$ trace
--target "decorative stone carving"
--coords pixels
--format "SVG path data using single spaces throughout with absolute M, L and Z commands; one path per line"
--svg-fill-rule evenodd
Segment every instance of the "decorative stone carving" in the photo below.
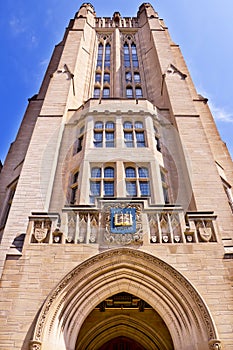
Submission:
M 211 221 L 208 221 L 200 220 L 196 222 L 196 227 L 202 241 L 207 242 L 209 242 L 211 240 L 212 236 L 212 232 Z
M 44 243 L 47 239 L 48 236 L 50 232 L 51 226 L 51 221 L 49 220 L 38 220 L 34 221 L 33 235 L 36 242 L 39 243 Z
M 149 254 L 135 249 L 119 248 L 106 251 L 85 261 L 67 275 L 64 278 L 54 290 L 53 292 L 46 301 L 38 317 L 34 333 L 34 337 L 38 342 L 39 346 L 46 323 L 48 327 L 49 320 L 51 317 L 51 309 L 53 304 L 57 299 L 60 303 L 56 306 L 59 308 L 63 305 L 67 297 L 67 292 L 64 296 L 64 290 L 71 281 L 78 277 L 79 283 L 87 279 L 87 274 L 83 272 L 87 269 L 92 268 L 89 272 L 92 276 L 95 272 L 93 269 L 96 264 L 99 272 L 99 265 L 104 270 L 105 268 L 109 269 L 109 260 L 113 265 L 114 259 L 118 261 L 121 256 L 124 260 L 129 262 L 135 259 L 144 266 L 150 266 L 150 274 L 154 273 L 157 276 L 162 280 L 166 279 L 166 283 L 169 283 L 174 292 L 181 298 L 187 307 L 195 322 L 196 327 L 201 330 L 205 323 L 206 334 L 211 341 L 209 343 L 209 350 L 221 350 L 221 342 L 217 338 L 215 327 L 209 312 L 201 298 L 197 292 L 189 282 L 180 273 L 163 261 Z M 191 305 L 186 296 L 187 295 L 194 305 Z M 185 294 L 181 292 L 181 287 L 185 292 Z M 58 308 L 54 313 L 59 313 Z M 169 275 L 169 279 L 165 278 Z M 53 320 L 50 326 L 52 327 Z
M 222 341 L 215 339 L 213 339 L 209 341 L 209 349 L 212 350 L 220 350 L 222 349 L 221 342 Z
M 130 244 L 137 245 L 142 244 L 143 233 L 142 228 L 141 210 L 141 206 L 136 204 L 135 205 L 119 203 L 114 206 L 108 206 L 104 208 L 105 210 L 104 216 L 105 226 L 104 242 L 108 244 L 127 245 L 132 245 Z M 132 225 L 135 225 L 135 231 L 131 232 L 129 228 L 131 222 L 131 218 L 129 213 L 123 213 L 122 216 L 123 216 L 122 223 L 123 228 L 122 233 L 116 233 L 112 230 L 111 225 L 111 215 L 110 213 L 112 209 L 120 209 L 124 210 L 130 208 L 135 209 L 135 224 L 132 220 Z M 130 218 L 127 222 L 126 218 Z
M 34 340 L 30 342 L 30 350 L 41 350 L 42 343 L 40 341 L 36 341 Z
M 183 73 L 177 68 L 172 64 L 170 64 L 166 72 L 166 74 L 178 74 L 183 81 L 187 76 L 187 75 Z

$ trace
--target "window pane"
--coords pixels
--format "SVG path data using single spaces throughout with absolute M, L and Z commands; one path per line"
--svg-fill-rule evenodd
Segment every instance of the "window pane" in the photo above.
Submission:
M 144 132 L 136 132 L 136 137 L 137 141 L 144 141 Z
M 136 45 L 134 43 L 133 45 L 132 43 L 131 48 L 132 55 L 137 55 Z
M 136 182 L 134 181 L 127 181 L 126 184 L 126 191 L 128 196 L 135 196 L 137 195 L 136 190 Z
M 138 171 L 139 177 L 142 178 L 148 178 L 149 177 L 149 173 L 147 168 L 139 168 Z
M 138 129 L 143 129 L 143 123 L 139 121 L 138 121 L 136 122 L 135 123 L 135 128 Z
M 140 187 L 140 190 L 141 196 L 149 196 L 150 194 L 149 182 L 141 182 L 139 183 Z
M 145 147 L 145 145 L 144 132 L 136 132 L 137 147 Z
M 136 95 L 136 97 L 140 98 L 141 96 L 142 98 L 142 89 L 141 88 L 137 88 L 135 89 Z
M 101 176 L 101 168 L 95 167 L 96 168 L 92 168 L 91 171 L 91 177 L 94 178 L 100 178 Z
M 135 146 L 133 144 L 133 133 L 131 132 L 124 132 L 124 136 L 125 144 L 127 147 L 131 147 Z
M 124 54 L 129 54 L 129 48 L 128 44 L 124 44 Z
M 114 122 L 108 121 L 110 122 L 106 122 L 105 127 L 107 129 L 114 129 L 115 127 L 115 126 Z
M 131 82 L 132 80 L 132 76 L 131 72 L 127 72 L 125 75 L 126 82 Z
M 101 82 L 101 74 L 100 73 L 96 73 L 95 80 L 97 82 Z
M 125 58 L 124 63 L 125 68 L 130 68 L 130 60 Z
M 131 167 L 127 167 L 125 170 L 125 174 L 126 178 L 134 178 L 136 177 L 136 173 L 135 168 Z
M 97 121 L 94 126 L 95 129 L 103 129 L 103 122 L 99 121 Z
M 139 83 L 141 81 L 140 76 L 140 74 L 138 73 L 134 73 L 134 79 L 135 83 Z
M 128 121 L 124 122 L 124 126 L 123 124 L 124 128 L 125 129 L 132 129 L 133 127 L 132 122 Z
M 104 82 L 110 83 L 110 74 L 108 73 L 104 73 Z
M 100 89 L 99 88 L 95 88 L 94 91 L 94 98 L 99 98 L 100 96 Z
M 127 98 L 132 98 L 133 96 L 133 89 L 131 88 L 126 88 L 126 94 Z
M 114 147 L 114 132 L 106 132 L 105 136 L 106 138 L 106 147 Z
M 110 89 L 108 88 L 104 88 L 103 91 L 103 97 L 106 98 L 110 96 Z
M 114 196 L 114 182 L 110 181 L 112 182 L 104 182 L 104 195 L 107 196 Z
M 110 167 L 108 167 L 104 169 L 104 177 L 107 178 L 114 178 L 114 168 Z
M 94 140 L 97 141 L 102 141 L 103 137 L 103 133 L 101 132 L 94 132 Z
M 98 196 L 100 195 L 100 182 L 93 182 L 93 180 L 90 184 L 90 189 L 91 195 Z

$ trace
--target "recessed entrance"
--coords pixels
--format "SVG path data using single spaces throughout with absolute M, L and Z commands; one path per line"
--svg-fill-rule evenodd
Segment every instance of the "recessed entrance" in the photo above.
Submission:
M 76 345 L 77 350 L 147 350 L 174 350 L 171 336 L 165 323 L 157 312 L 145 301 L 138 297 L 129 293 L 121 292 L 109 297 L 99 304 L 88 316 L 84 322 L 80 330 Z
M 146 349 L 136 342 L 126 337 L 118 337 L 108 342 L 99 348 L 98 350 L 146 350 Z

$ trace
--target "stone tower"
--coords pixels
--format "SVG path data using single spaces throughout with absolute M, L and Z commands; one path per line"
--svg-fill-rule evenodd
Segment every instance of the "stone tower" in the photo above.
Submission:
M 233 350 L 233 302 L 232 287 L 233 205 L 231 189 L 233 182 L 233 166 L 227 148 L 220 138 L 205 98 L 197 93 L 179 48 L 170 37 L 167 27 L 149 3 L 142 3 L 135 18 L 123 17 L 116 11 L 112 17 L 98 18 L 91 3 L 84 3 L 69 24 L 62 41 L 56 46 L 38 94 L 31 98 L 16 139 L 10 149 L 0 175 L 0 273 L 1 277 L 0 318 L 0 350 L 102 350 L 106 349 L 171 350 Z

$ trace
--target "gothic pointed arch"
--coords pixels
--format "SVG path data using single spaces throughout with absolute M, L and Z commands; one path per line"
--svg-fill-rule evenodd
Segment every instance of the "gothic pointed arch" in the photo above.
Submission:
M 106 251 L 90 258 L 79 265 L 67 275 L 63 279 L 51 293 L 46 300 L 38 316 L 35 326 L 31 346 L 37 345 L 36 349 L 45 350 L 57 347 L 61 350 L 76 349 L 76 343 L 79 332 L 86 318 L 96 306 L 108 297 L 117 293 L 126 292 L 135 295 L 144 300 L 158 313 L 165 323 L 170 333 L 175 349 L 183 350 L 192 349 L 210 349 L 218 337 L 214 323 L 207 307 L 195 288 L 183 275 L 165 262 L 158 258 L 142 251 L 128 248 L 121 248 Z

